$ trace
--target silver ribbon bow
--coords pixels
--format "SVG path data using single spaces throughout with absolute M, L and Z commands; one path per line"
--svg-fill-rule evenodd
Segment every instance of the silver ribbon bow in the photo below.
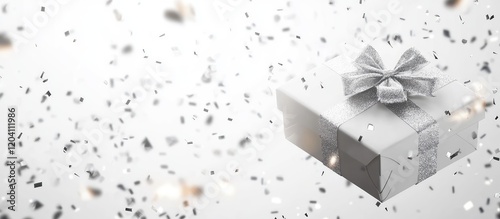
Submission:
M 404 52 L 396 66 L 393 70 L 386 70 L 379 54 L 373 47 L 367 46 L 360 56 L 355 60 L 354 65 L 359 70 L 342 74 L 345 95 L 352 95 L 360 93 L 376 86 L 378 101 L 385 104 L 406 102 L 408 95 L 415 95 L 432 96 L 436 86 L 437 77 L 429 75 L 416 75 L 424 66 L 428 64 L 427 60 L 416 50 L 411 48 Z

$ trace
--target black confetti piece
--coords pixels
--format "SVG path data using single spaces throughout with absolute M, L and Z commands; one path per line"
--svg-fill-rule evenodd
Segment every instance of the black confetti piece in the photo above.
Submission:
M 43 207 L 44 205 L 40 202 L 38 200 L 34 200 L 30 205 L 34 210 L 37 210 Z
M 180 23 L 182 23 L 184 20 L 180 13 L 176 12 L 178 11 L 170 10 L 166 10 L 164 14 L 165 18 L 169 19 L 168 20 Z
M 37 188 L 42 187 L 42 182 L 38 182 L 34 184 L 34 188 Z

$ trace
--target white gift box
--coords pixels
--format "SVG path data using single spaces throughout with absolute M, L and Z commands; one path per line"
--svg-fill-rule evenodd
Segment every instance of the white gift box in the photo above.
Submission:
M 277 90 L 277 96 L 278 108 L 283 112 L 286 138 L 306 152 L 379 200 L 383 201 L 418 183 L 418 168 L 421 164 L 418 151 L 419 134 L 383 104 L 379 102 L 344 123 L 339 127 L 336 140 L 338 144 L 338 157 L 326 157 L 322 144 L 320 121 L 322 115 L 334 106 L 346 100 L 344 93 L 341 73 L 357 70 L 346 57 L 339 56 L 300 76 L 291 80 Z M 437 147 L 437 171 L 475 151 L 477 143 L 478 122 L 484 118 L 484 101 L 463 84 L 456 80 L 443 86 L 434 93 L 434 97 L 422 96 L 408 96 L 410 100 L 427 113 L 436 121 L 439 127 L 439 143 Z M 438 72 L 440 71 L 430 64 L 425 67 Z

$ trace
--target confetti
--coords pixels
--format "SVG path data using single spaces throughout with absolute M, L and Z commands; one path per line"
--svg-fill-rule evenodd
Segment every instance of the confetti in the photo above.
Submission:
M 10 48 L 12 43 L 10 39 L 9 39 L 5 33 L 0 33 L 0 49 L 5 48 Z
M 286 2 L 268 10 L 258 10 L 260 3 L 253 1 L 243 3 L 219 1 L 225 9 L 221 15 L 210 3 L 208 12 L 202 4 L 180 1 L 158 5 L 142 2 L 126 5 L 110 0 L 99 3 L 106 10 L 97 10 L 92 14 L 93 28 L 102 32 L 90 32 L 78 22 L 60 26 L 61 14 L 52 17 L 53 6 L 39 5 L 33 9 L 38 15 L 49 16 L 50 28 L 30 27 L 34 16 L 27 16 L 27 22 L 6 22 L 7 28 L 0 33 L 0 55 L 8 57 L 0 66 L 0 80 L 5 87 L 0 87 L 1 102 L 15 100 L 21 110 L 18 137 L 20 153 L 36 152 L 37 162 L 26 156 L 19 160 L 19 173 L 33 193 L 18 203 L 29 207 L 22 217 L 31 218 L 67 218 L 98 214 L 99 207 L 111 209 L 116 218 L 172 218 L 210 217 L 210 211 L 196 206 L 195 199 L 210 193 L 203 183 L 226 173 L 231 174 L 231 179 L 218 182 L 225 186 L 217 197 L 210 199 L 210 205 L 224 209 L 228 206 L 227 197 L 253 196 L 250 201 L 268 203 L 277 208 L 249 213 L 248 217 L 259 218 L 359 218 L 363 211 L 343 211 L 340 217 L 313 194 L 323 196 L 335 206 L 351 204 L 352 209 L 359 209 L 369 199 L 349 182 L 338 181 L 319 160 L 299 150 L 287 151 L 290 143 L 283 140 L 283 135 L 303 127 L 283 127 L 284 119 L 280 113 L 275 115 L 277 87 L 308 69 L 342 53 L 336 46 L 356 42 L 355 48 L 369 42 L 391 50 L 407 47 L 410 42 L 422 46 L 438 68 L 457 77 L 468 86 L 474 86 L 478 80 L 484 83 L 485 92 L 495 94 L 498 86 L 488 86 L 498 70 L 498 34 L 495 28 L 497 5 L 484 2 L 471 7 L 464 0 L 445 0 L 440 8 L 422 2 L 416 10 L 405 10 L 405 14 L 391 15 L 394 28 L 381 27 L 379 36 L 356 37 L 367 33 L 364 27 L 374 24 L 381 25 L 384 21 L 367 1 L 342 2 L 331 0 L 318 5 L 299 4 L 295 1 Z M 500 152 L 496 132 L 500 127 L 498 109 L 493 96 L 486 96 L 485 113 L 491 124 L 481 124 L 481 133 L 471 131 L 460 136 L 467 141 L 478 140 L 477 155 L 462 159 L 464 151 L 457 148 L 445 150 L 439 155 L 460 163 L 444 181 L 427 187 L 435 194 L 443 194 L 440 205 L 448 209 L 464 207 L 468 214 L 495 217 L 500 194 L 492 180 L 496 180 Z M 316 75 L 296 77 L 303 95 L 317 91 L 328 92 L 338 88 Z M 366 121 L 357 136 L 359 141 L 365 142 L 381 131 Z M 291 203 L 287 188 L 312 187 L 310 197 L 301 191 L 302 201 Z M 400 216 L 413 216 L 435 210 L 427 207 L 436 203 L 432 200 L 410 211 L 399 210 Z M 396 211 L 396 205 L 377 202 L 373 217 L 384 217 L 388 210 Z M 226 162 L 233 159 L 250 162 L 241 166 L 224 169 L 210 162 Z M 49 190 L 77 195 L 76 200 L 69 197 L 53 198 L 39 196 Z M 4 17 L 16 16 L 15 3 L 7 2 L 1 4 Z M 437 113 L 450 121 L 461 115 L 450 106 Z M 403 150 L 403 159 L 408 161 L 420 157 L 416 151 Z M 296 162 L 284 162 L 287 156 L 272 156 L 283 148 Z M 221 218 L 235 218 L 239 215 L 231 210 L 219 212 Z M 479 178 L 469 186 L 488 189 L 463 189 L 461 182 Z M 142 25 L 135 25 L 132 18 L 150 8 L 142 18 Z M 54 174 L 52 166 L 62 162 L 63 174 Z M 94 208 L 95 214 L 88 206 L 111 199 L 115 201 Z M 64 7 L 64 13 L 75 14 L 80 7 Z M 78 162 L 69 163 L 64 159 L 78 154 Z M 155 192 L 166 183 L 172 184 L 166 191 Z M 304 19 L 304 12 L 311 12 L 313 22 Z M 466 197 L 458 203 L 443 200 Z M 170 206 L 188 206 L 181 211 Z M 459 212 L 452 212 L 451 216 L 462 216 Z M 99 35 L 112 37 L 99 40 Z M 58 42 L 63 38 L 74 42 Z M 456 131 L 453 125 L 445 130 Z M 31 53 L 42 59 L 30 58 Z M 418 193 L 414 200 L 422 199 Z
M 164 14 L 165 18 L 166 18 L 171 21 L 179 23 L 182 23 L 184 20 L 180 13 L 176 11 L 172 10 L 166 10 Z
M 44 206 L 41 202 L 37 200 L 33 200 L 30 205 L 33 209 L 34 210 L 38 210 Z
M 468 211 L 474 207 L 473 203 L 470 201 L 466 202 L 463 206 L 463 208 L 466 210 L 464 211 Z
M 37 188 L 42 187 L 42 182 L 38 182 L 34 184 L 34 188 Z

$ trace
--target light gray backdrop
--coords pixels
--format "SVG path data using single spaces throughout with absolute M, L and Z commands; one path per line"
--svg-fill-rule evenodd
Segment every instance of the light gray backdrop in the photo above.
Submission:
M 443 1 L 426 0 L 414 1 L 345 1 L 323 0 L 312 1 L 254 0 L 162 1 L 2 0 L 0 16 L 0 91 L 1 143 L 5 146 L 7 106 L 18 106 L 18 133 L 23 146 L 16 149 L 22 166 L 18 180 L 18 201 L 15 215 L 7 209 L 6 201 L 0 205 L 0 214 L 12 218 L 129 218 L 145 216 L 151 218 L 248 218 L 499 218 L 500 204 L 500 162 L 492 158 L 500 156 L 499 107 L 492 104 L 499 81 L 497 55 L 499 48 L 498 36 L 500 4 L 495 0 L 464 1 L 448 7 Z M 387 39 L 395 46 L 415 46 L 427 54 L 436 54 L 434 62 L 460 81 L 473 83 L 490 104 L 486 117 L 480 124 L 478 150 L 422 183 L 377 206 L 377 201 L 327 168 L 283 138 L 282 118 L 276 108 L 275 89 L 288 80 L 339 54 L 362 48 L 362 43 L 386 43 Z M 2 165 L 0 189 L 4 200 L 7 187 L 7 169 Z M 44 205 L 35 210 L 34 202 Z M 7 155 L 2 145 L 2 160 Z M 33 186 L 42 181 L 42 188 Z

